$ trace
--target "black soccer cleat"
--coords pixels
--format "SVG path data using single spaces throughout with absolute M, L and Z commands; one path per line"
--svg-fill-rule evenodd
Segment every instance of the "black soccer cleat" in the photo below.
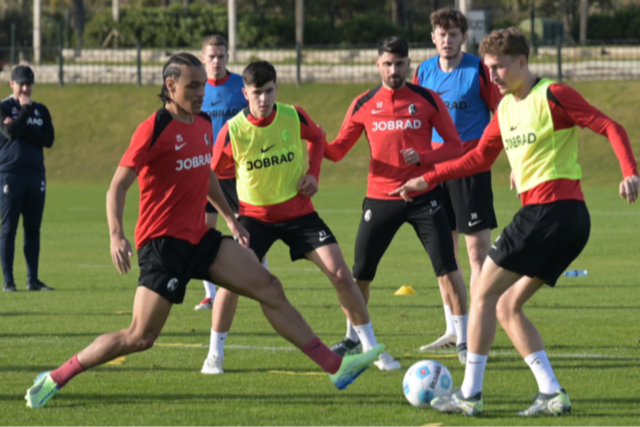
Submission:
M 48 286 L 39 280 L 34 281 L 36 282 L 29 282 L 25 288 L 29 291 L 52 291 L 55 289 L 53 288 Z
M 5 284 L 4 282 L 3 291 L 6 292 L 16 292 L 17 290 L 16 286 L 14 282 L 6 282 Z
M 331 346 L 331 350 L 338 355 L 341 356 L 357 354 L 362 352 L 362 346 L 360 342 L 356 342 L 348 338 L 346 338 L 341 341 L 332 347 Z

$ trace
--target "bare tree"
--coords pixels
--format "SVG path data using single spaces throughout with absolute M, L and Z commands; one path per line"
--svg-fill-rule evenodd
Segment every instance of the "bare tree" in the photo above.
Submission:
M 83 35 L 85 27 L 85 23 L 86 17 L 84 5 L 84 0 L 73 0 L 73 6 L 72 10 L 74 31 L 76 35 L 76 43 L 75 56 L 77 57 L 81 55 L 82 48 L 83 44 Z

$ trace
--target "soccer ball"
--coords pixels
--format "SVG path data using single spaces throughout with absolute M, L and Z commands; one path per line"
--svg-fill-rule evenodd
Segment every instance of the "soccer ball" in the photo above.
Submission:
M 429 407 L 432 399 L 446 395 L 452 390 L 452 377 L 448 369 L 440 363 L 432 360 L 423 360 L 412 365 L 407 371 L 404 377 L 403 384 L 403 388 L 405 396 L 411 405 L 420 408 Z

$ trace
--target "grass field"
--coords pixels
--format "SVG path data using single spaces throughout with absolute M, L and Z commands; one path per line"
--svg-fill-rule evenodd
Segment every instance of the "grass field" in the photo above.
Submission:
M 417 410 L 407 403 L 402 392 L 403 371 L 385 372 L 372 368 L 344 392 L 338 392 L 314 364 L 272 331 L 255 302 L 242 300 L 230 337 L 225 362 L 226 375 L 211 377 L 198 373 L 207 351 L 210 324 L 209 313 L 195 312 L 192 307 L 204 296 L 201 283 L 191 282 L 183 305 L 176 306 L 154 349 L 127 357 L 119 364 L 96 368 L 76 378 L 44 410 L 28 410 L 22 397 L 38 373 L 58 366 L 100 334 L 128 326 L 138 270 L 120 277 L 110 263 L 108 236 L 104 212 L 105 184 L 50 184 L 42 233 L 41 278 L 57 290 L 52 293 L 28 293 L 23 290 L 26 282 L 24 260 L 17 250 L 16 277 L 21 292 L 0 295 L 0 425 L 428 425 L 633 425 L 640 419 L 640 327 L 638 323 L 640 292 L 637 255 L 640 251 L 637 230 L 640 212 L 618 199 L 615 180 L 607 187 L 590 187 L 585 190 L 593 225 L 590 242 L 573 267 L 589 270 L 588 278 L 561 278 L 556 289 L 545 288 L 534 297 L 526 311 L 541 331 L 560 382 L 569 391 L 574 403 L 573 414 L 560 418 L 520 419 L 513 414 L 529 405 L 537 389 L 529 369 L 514 351 L 505 333 L 499 330 L 486 375 L 485 392 L 486 416 L 475 419 L 437 414 L 434 410 Z M 377 335 L 405 369 L 417 361 L 428 357 L 443 362 L 452 372 L 457 387 L 463 379 L 463 368 L 452 353 L 420 355 L 416 348 L 436 337 L 444 328 L 440 298 L 430 264 L 412 230 L 404 226 L 384 258 L 372 288 L 370 308 Z M 268 255 L 272 271 L 282 279 L 288 296 L 323 340 L 331 344 L 342 338 L 345 320 L 328 280 L 308 262 L 290 263 L 285 247 L 279 242 Z M 338 237 L 349 265 L 353 260 L 353 249 L 364 186 L 333 186 L 324 184 L 316 198 L 316 208 Z M 519 207 L 519 201 L 503 187 L 496 187 L 496 208 L 501 230 Z M 131 190 L 125 215 L 128 235 L 131 239 L 137 213 L 137 191 Z M 395 298 L 393 292 L 402 285 L 413 285 L 419 295 Z M 469 268 L 463 255 L 463 270 Z M 294 375 L 271 372 L 286 371 Z

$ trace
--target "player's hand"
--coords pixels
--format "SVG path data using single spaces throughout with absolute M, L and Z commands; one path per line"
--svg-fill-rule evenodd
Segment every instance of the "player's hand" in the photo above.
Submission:
M 517 197 L 519 198 L 521 197 L 520 194 L 517 189 L 514 172 L 512 171 L 511 170 L 510 177 L 510 190 L 511 190 L 515 189 Z
M 393 191 L 389 193 L 390 196 L 399 195 L 407 202 L 412 202 L 413 200 L 408 196 L 408 192 L 413 191 L 413 192 L 425 190 L 430 186 L 421 175 L 420 177 L 414 178 L 408 181 L 400 187 Z
M 133 257 L 132 247 L 129 241 L 123 236 L 121 237 L 111 237 L 111 252 L 112 260 L 115 266 L 120 274 L 127 274 L 131 270 L 131 266 L 130 257 Z
M 6 117 L 3 122 L 4 125 L 8 125 L 12 123 L 14 121 L 12 117 Z
M 314 175 L 306 174 L 308 175 L 303 176 L 299 183 L 298 187 L 299 193 L 305 196 L 310 198 L 314 196 L 318 190 L 318 182 Z
M 231 232 L 237 239 L 240 244 L 244 247 L 249 249 L 249 243 L 250 237 L 249 233 L 243 225 L 234 217 L 231 221 L 227 221 L 227 225 Z
M 415 149 L 411 148 L 409 149 L 403 149 L 401 150 L 401 154 L 403 154 L 405 162 L 409 165 L 413 165 L 421 163 L 420 162 L 420 155 Z
M 620 196 L 628 201 L 629 204 L 633 204 L 638 198 L 639 192 L 640 178 L 636 175 L 626 177 L 620 184 L 619 189 Z
M 23 93 L 21 93 L 18 98 L 20 105 L 31 105 L 32 103 L 30 96 Z

